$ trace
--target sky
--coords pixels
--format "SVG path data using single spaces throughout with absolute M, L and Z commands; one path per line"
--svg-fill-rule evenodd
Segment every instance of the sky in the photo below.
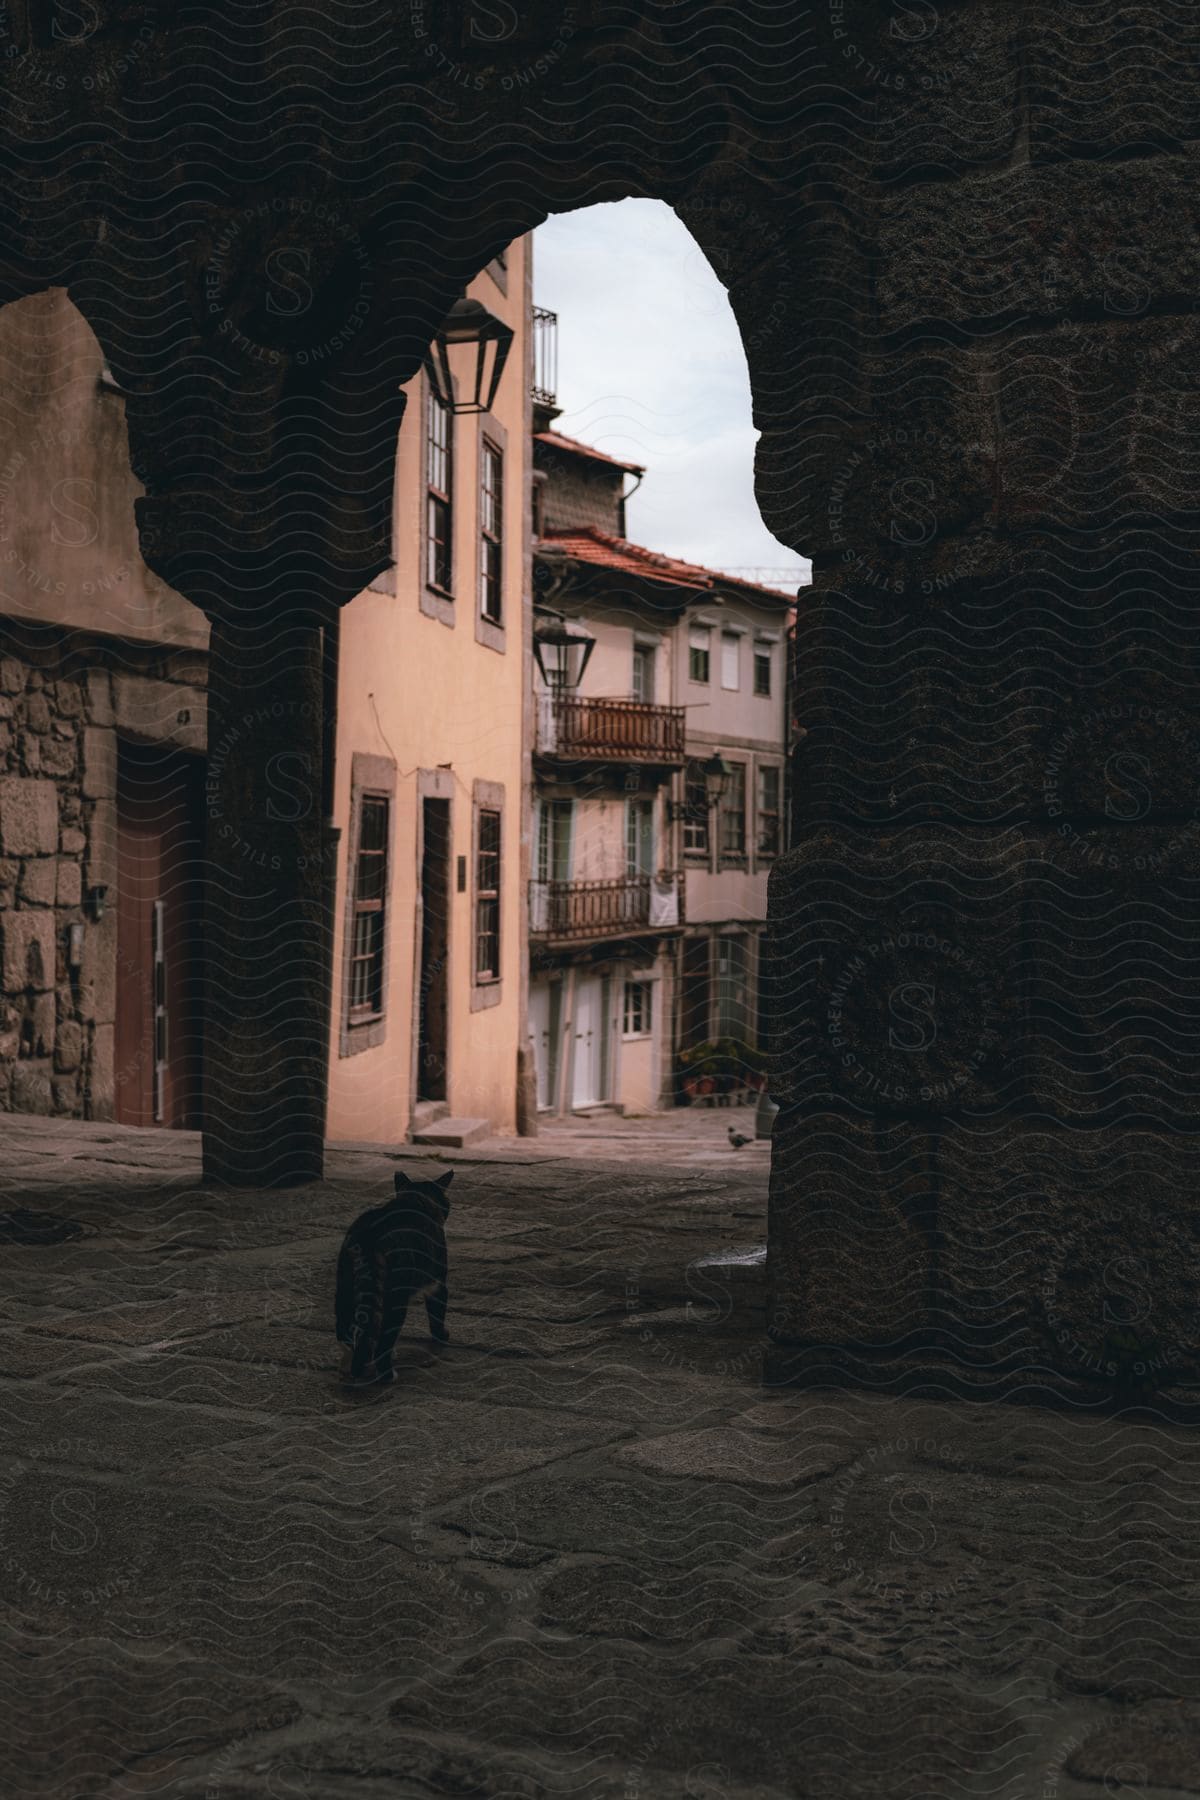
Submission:
M 534 302 L 558 312 L 558 403 L 563 409 L 555 428 L 615 456 L 646 465 L 647 475 L 628 507 L 627 528 L 633 541 L 725 572 L 750 568 L 797 572 L 792 586 L 808 579 L 808 565 L 774 538 L 762 522 L 753 493 L 754 430 L 746 359 L 725 291 L 689 232 L 664 202 L 632 199 L 551 217 L 534 235 Z

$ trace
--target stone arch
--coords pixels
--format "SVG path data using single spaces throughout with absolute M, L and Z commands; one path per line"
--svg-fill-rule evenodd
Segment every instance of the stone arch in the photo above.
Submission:
M 1184 1372 L 1200 1362 L 1188 1257 L 1197 1073 L 1188 1038 L 1200 976 L 1189 745 L 1197 720 L 1189 459 L 1194 273 L 1152 222 L 1187 206 L 1198 121 L 1189 84 L 1193 23 L 1126 19 L 1115 0 L 1089 10 L 1078 40 L 1023 4 L 759 6 L 700 0 L 635 15 L 613 0 L 512 10 L 429 0 L 365 44 L 361 8 L 330 6 L 327 48 L 279 12 L 231 51 L 219 6 L 197 5 L 175 29 L 115 9 L 93 40 L 54 48 L 32 32 L 0 71 L 13 96 L 9 164 L 22 169 L 4 297 L 65 281 L 127 388 L 143 550 L 152 568 L 207 610 L 228 644 L 228 706 L 252 704 L 255 631 L 294 632 L 297 683 L 312 681 L 305 637 L 388 558 L 384 526 L 398 388 L 461 284 L 506 240 L 550 211 L 637 193 L 672 203 L 728 283 L 752 368 L 762 513 L 778 538 L 815 561 L 798 662 L 797 841 L 773 885 L 784 1033 L 772 1222 L 773 1323 L 782 1370 L 824 1369 L 849 1344 L 866 1375 L 914 1355 L 949 1379 L 964 1363 L 1060 1387 L 1097 1378 L 1069 1348 L 1103 1332 L 1111 1252 L 1141 1236 L 1146 1185 L 1162 1197 L 1147 1265 L 1160 1339 Z M 334 314 L 356 290 L 356 237 L 375 260 L 372 319 L 333 365 L 299 359 L 248 355 L 264 288 L 210 273 L 225 233 L 245 244 L 262 201 L 333 206 L 300 245 Z M 1148 756 L 1154 775 L 1144 814 L 1113 811 L 1112 757 Z M 922 991 L 949 996 L 934 1055 L 911 1049 Z M 1047 1301 L 1040 1275 L 1065 1243 L 1077 1278 Z M 1182 479 L 1164 481 L 1146 419 L 1167 426 Z M 320 912 L 313 893 L 287 897 L 301 938 Z M 82 175 L 65 120 L 85 121 L 93 150 Z M 292 247 L 267 233 L 238 271 L 250 270 Z M 1114 242 L 1134 252 L 1142 294 L 1110 260 Z M 1085 748 L 1050 782 L 1058 742 Z M 317 986 L 298 998 L 298 1019 L 319 1016 Z

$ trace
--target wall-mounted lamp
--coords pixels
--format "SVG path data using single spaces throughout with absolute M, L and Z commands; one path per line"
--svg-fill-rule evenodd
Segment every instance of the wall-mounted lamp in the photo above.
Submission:
M 484 413 L 491 410 L 515 332 L 494 315 L 478 299 L 464 298 L 455 303 L 432 344 L 427 369 L 442 403 L 454 414 Z M 456 400 L 448 353 L 452 347 L 469 344 L 475 345 L 474 382 L 466 386 L 464 399 Z
M 708 810 L 716 808 L 729 791 L 733 771 L 717 751 L 713 756 L 701 765 L 706 794 L 705 805 Z M 694 818 L 695 806 L 685 801 L 670 801 L 667 808 L 669 820 Z
M 543 617 L 557 618 L 557 625 L 536 625 L 533 636 L 533 651 L 539 669 L 547 686 L 555 692 L 562 693 L 579 688 L 596 640 L 587 633 L 569 631 L 562 615 L 543 613 Z
M 101 884 L 91 886 L 88 890 L 86 901 L 86 910 L 90 918 L 97 924 L 101 922 L 104 916 L 108 892 L 108 886 Z

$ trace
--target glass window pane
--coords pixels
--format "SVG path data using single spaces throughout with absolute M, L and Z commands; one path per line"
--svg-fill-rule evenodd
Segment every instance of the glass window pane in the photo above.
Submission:
M 362 804 L 360 836 L 360 850 L 381 851 L 386 848 L 387 802 L 381 799 L 365 798 Z

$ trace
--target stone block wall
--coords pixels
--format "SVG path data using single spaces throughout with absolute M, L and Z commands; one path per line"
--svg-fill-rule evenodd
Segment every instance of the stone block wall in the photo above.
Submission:
M 203 751 L 206 731 L 205 657 L 197 652 L 163 650 L 0 621 L 0 1110 L 97 1119 L 113 1117 L 117 938 L 117 762 L 120 737 Z M 97 922 L 87 896 L 96 887 L 108 889 L 102 918 Z M 79 954 L 71 957 L 71 926 L 83 927 Z

